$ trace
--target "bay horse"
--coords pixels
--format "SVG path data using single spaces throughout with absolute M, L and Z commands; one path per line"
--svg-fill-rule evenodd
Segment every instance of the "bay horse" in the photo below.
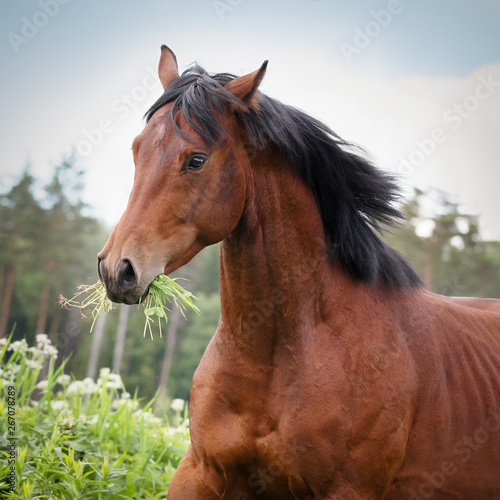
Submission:
M 220 259 L 221 315 L 219 325 L 194 375 L 189 416 L 191 444 L 169 487 L 168 500 L 305 500 L 500 499 L 500 300 L 453 299 L 428 292 L 405 259 L 379 238 L 380 226 L 397 222 L 402 215 L 393 205 L 399 194 L 394 177 L 378 169 L 321 122 L 258 91 L 268 63 L 247 75 L 210 74 L 195 64 L 179 76 L 176 56 L 163 45 L 158 72 L 165 92 L 147 112 L 145 129 L 133 141 L 135 180 L 127 207 L 98 258 L 98 270 L 111 300 L 131 304 L 139 301 L 156 275 L 175 271 L 207 246 L 221 242 Z

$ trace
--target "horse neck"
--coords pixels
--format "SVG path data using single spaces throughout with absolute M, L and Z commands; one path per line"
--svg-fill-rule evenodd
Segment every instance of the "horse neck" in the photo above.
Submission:
M 291 344 L 300 345 L 305 335 L 328 314 L 332 293 L 332 274 L 342 275 L 342 271 L 332 265 L 321 219 L 312 193 L 302 180 L 285 164 L 262 155 L 253 162 L 249 175 L 247 199 L 243 215 L 236 229 L 221 245 L 221 334 L 230 336 L 238 348 L 246 355 L 261 363 L 271 364 L 281 345 L 290 350 Z

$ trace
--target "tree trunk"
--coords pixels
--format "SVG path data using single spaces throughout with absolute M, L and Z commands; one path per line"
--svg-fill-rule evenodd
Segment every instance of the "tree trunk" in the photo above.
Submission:
M 0 338 L 3 338 L 7 336 L 8 318 L 9 318 L 11 302 L 12 301 L 13 291 L 16 278 L 16 274 L 14 265 L 11 265 L 8 270 L 7 273 L 6 281 L 3 298 L 0 311 Z
M 169 320 L 169 324 L 167 332 L 167 342 L 161 368 L 159 383 L 159 389 L 156 403 L 156 407 L 163 410 L 165 408 L 159 408 L 165 405 L 165 402 L 167 394 L 167 386 L 177 340 L 177 335 L 181 321 L 182 316 L 177 307 L 173 307 Z
M 58 311 L 57 313 L 53 315 L 51 323 L 49 337 L 51 341 L 54 346 L 59 347 L 59 330 L 61 322 L 61 313 Z
M 47 322 L 49 303 L 51 287 L 52 279 L 52 273 L 54 269 L 55 265 L 54 260 L 50 259 L 47 263 L 46 268 L 46 279 L 41 293 L 39 314 L 38 317 L 36 331 L 37 334 L 41 333 L 45 333 Z
M 95 323 L 94 328 L 87 370 L 87 376 L 95 380 L 97 375 L 97 371 L 99 358 L 105 331 L 106 322 L 107 318 L 107 314 L 99 314 Z
M 123 304 L 120 307 L 119 321 L 115 346 L 113 360 L 113 372 L 119 374 L 120 372 L 126 337 L 127 326 L 130 308 L 130 306 Z
M 65 323 L 59 339 L 59 347 L 63 354 L 63 360 L 70 356 L 73 352 L 77 350 L 80 340 L 79 338 L 82 332 L 81 329 L 81 315 L 78 309 L 72 308 L 69 312 L 66 323 Z
M 4 289 L 5 283 L 5 277 L 6 271 L 4 266 L 3 265 L 0 269 L 0 292 Z
M 52 321 L 49 338 L 53 346 L 57 348 L 58 352 L 58 358 L 56 362 L 61 360 L 61 352 L 59 352 L 58 333 L 60 322 L 60 314 L 57 314 Z M 47 357 L 44 361 L 43 365 L 38 377 L 38 382 L 44 380 L 48 374 L 49 360 Z M 38 401 L 42 393 L 37 393 L 34 399 Z M 36 333 L 44 333 L 43 331 Z M 58 364 L 55 365 L 58 366 Z

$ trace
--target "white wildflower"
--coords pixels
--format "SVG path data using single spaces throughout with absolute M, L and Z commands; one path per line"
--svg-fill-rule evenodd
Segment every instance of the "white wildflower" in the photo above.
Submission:
M 62 409 L 58 415 L 57 420 L 60 425 L 68 427 L 72 427 L 75 426 L 77 421 L 73 415 L 72 411 L 67 408 L 66 409 Z
M 139 406 L 139 402 L 137 400 L 133 400 L 131 399 L 131 395 L 126 391 L 121 394 L 121 395 L 119 399 L 115 399 L 113 403 L 113 409 L 117 410 L 122 407 L 128 408 L 130 412 L 131 411 L 137 410 Z
M 16 375 L 20 370 L 20 365 L 18 364 L 11 364 L 6 371 L 6 375 L 8 372 L 9 376 Z
M 22 340 L 16 341 L 11 343 L 7 349 L 8 350 L 13 351 L 17 351 L 22 354 L 26 353 L 28 348 L 28 345 L 25 339 L 20 339 Z
M 97 424 L 98 420 L 98 416 L 96 415 L 93 416 L 89 418 L 89 417 L 86 418 L 86 422 L 91 425 L 93 425 Z
M 127 406 L 127 403 L 128 402 L 117 399 L 116 399 L 111 403 L 113 404 L 111 406 L 113 410 L 117 410 L 124 406 Z
M 66 386 L 71 382 L 71 378 L 70 376 L 66 374 L 61 374 L 57 379 L 57 383 L 65 387 Z
M 58 350 L 54 347 L 51 345 L 44 345 L 41 353 L 47 356 L 57 358 L 58 354 Z
M 188 432 L 188 419 L 186 419 L 178 426 L 173 426 L 163 427 L 162 430 L 166 436 L 172 437 L 176 436 L 180 433 L 183 433 Z
M 170 406 L 171 409 L 175 411 L 179 412 L 183 411 L 185 403 L 185 402 L 183 399 L 177 398 L 173 400 Z
M 46 334 L 42 333 L 36 335 L 36 348 L 41 355 L 52 357 L 57 357 L 58 353 L 57 349 L 53 346 L 51 341 Z
M 97 385 L 92 378 L 88 377 L 87 377 L 82 381 L 83 393 L 86 394 L 92 394 L 98 391 L 98 387 Z
M 0 347 L 2 347 L 6 345 L 8 341 L 8 339 L 7 338 L 4 338 L 0 339 Z
M 68 386 L 67 390 L 67 394 L 81 394 L 82 392 L 81 387 L 82 389 L 82 382 L 80 381 L 74 381 Z
M 48 338 L 47 334 L 43 333 L 41 333 L 36 335 L 36 341 L 37 345 L 43 346 L 44 345 L 50 345 L 51 343 L 50 339 Z
M 36 386 L 38 389 L 43 390 L 47 389 L 48 387 L 49 381 L 47 380 L 41 380 Z
M 51 401 L 50 406 L 51 404 L 51 408 L 56 411 L 66 409 L 68 409 L 68 406 L 66 402 L 62 400 L 57 400 L 55 401 Z
M 162 423 L 161 419 L 160 419 L 153 415 L 151 410 L 149 410 L 145 412 L 142 410 L 137 410 L 134 414 L 134 416 L 142 418 L 145 421 L 149 423 Z
M 41 368 L 42 364 L 40 361 L 36 360 L 25 359 L 26 366 L 28 366 L 29 368 L 36 369 Z
M 167 436 L 172 437 L 170 436 L 175 436 L 178 434 L 178 430 L 176 427 L 168 426 L 163 429 L 163 431 Z
M 92 394 L 98 391 L 98 387 L 95 383 L 92 378 L 88 377 L 81 381 L 74 381 L 70 383 L 66 390 L 67 394 L 78 394 L 83 395 Z
M 106 382 L 106 387 L 108 388 L 121 389 L 123 386 L 122 380 L 119 374 L 110 374 L 109 378 Z
M 109 368 L 103 368 L 100 372 L 100 376 L 97 383 L 99 387 L 103 386 L 109 389 L 121 389 L 123 386 L 122 380 L 120 375 L 115 373 L 110 372 Z

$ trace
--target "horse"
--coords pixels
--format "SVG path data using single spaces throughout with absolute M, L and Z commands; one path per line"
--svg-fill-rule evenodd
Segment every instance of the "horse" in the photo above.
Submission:
M 396 177 L 377 168 L 357 149 L 320 121 L 259 91 L 268 61 L 254 72 L 237 77 L 229 73 L 211 74 L 196 64 L 179 75 L 176 55 L 162 45 L 158 73 L 164 92 L 145 115 L 145 127 L 132 143 L 136 174 L 127 207 L 98 257 L 98 272 L 111 300 L 133 305 L 146 295 L 149 283 L 159 274 L 175 272 L 206 246 L 220 243 L 220 322 L 194 374 L 189 411 L 191 445 L 171 480 L 168 500 L 342 500 L 499 499 L 500 491 L 500 300 L 449 298 L 429 292 L 405 258 L 381 240 L 380 231 L 403 217 L 394 204 L 399 196 Z

